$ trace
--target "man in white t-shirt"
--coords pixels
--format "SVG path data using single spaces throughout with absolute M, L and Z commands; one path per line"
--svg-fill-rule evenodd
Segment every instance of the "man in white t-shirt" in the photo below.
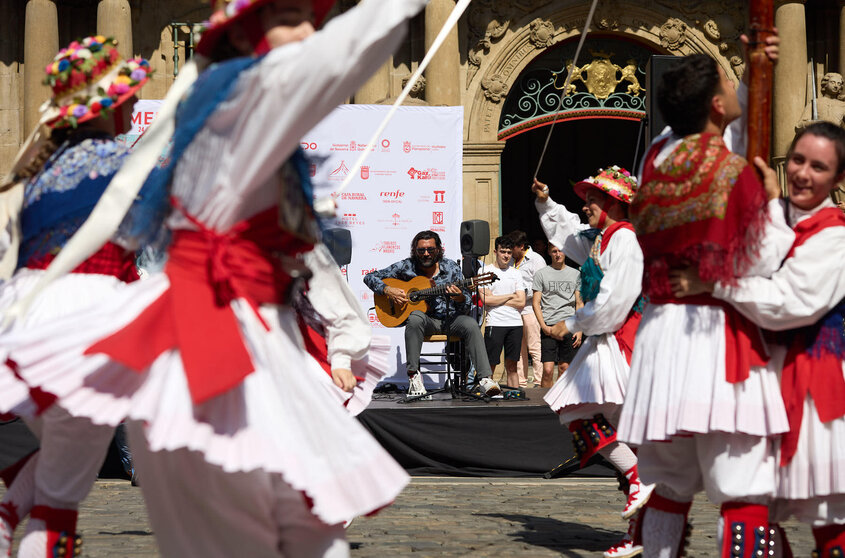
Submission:
M 542 255 L 531 249 L 526 232 L 515 230 L 508 234 L 514 244 L 511 262 L 511 266 L 520 272 L 526 288 L 526 305 L 521 312 L 523 327 L 523 337 L 520 356 L 517 365 L 517 374 L 519 382 L 519 387 L 526 387 L 528 380 L 528 362 L 530 354 L 532 364 L 533 382 L 535 386 L 540 385 L 543 372 L 541 361 L 541 330 L 532 308 L 532 286 L 535 273 L 547 265 Z
M 499 361 L 504 347 L 505 368 L 509 387 L 519 387 L 517 368 L 522 343 L 523 325 L 520 313 L 523 309 L 526 301 L 525 288 L 521 273 L 510 266 L 513 244 L 509 237 L 502 236 L 495 239 L 495 247 L 496 263 L 489 269 L 499 277 L 490 287 L 481 290 L 487 315 L 484 339 L 491 368 L 495 368 Z

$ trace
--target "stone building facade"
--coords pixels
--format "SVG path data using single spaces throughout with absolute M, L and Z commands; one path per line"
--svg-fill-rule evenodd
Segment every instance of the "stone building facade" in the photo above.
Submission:
M 425 74 L 425 82 L 411 103 L 464 106 L 464 217 L 489 220 L 493 234 L 520 226 L 536 232 L 528 187 L 554 113 L 558 120 L 540 178 L 553 184 L 565 184 L 610 163 L 632 167 L 647 138 L 641 125 L 649 87 L 645 71 L 651 54 L 678 55 L 700 52 L 711 55 L 736 80 L 744 68 L 739 37 L 746 27 L 747 3 L 730 0 L 599 0 L 593 27 L 578 64 L 578 77 L 560 112 L 556 103 L 574 47 L 586 19 L 589 3 L 582 0 L 475 0 Z M 211 7 L 201 0 L 0 0 L 0 19 L 6 32 L 0 34 L 0 169 L 4 173 L 37 118 L 38 107 L 50 94 L 41 83 L 43 69 L 61 44 L 94 32 L 117 37 L 124 55 L 138 54 L 150 59 L 155 71 L 153 82 L 141 91 L 144 98 L 162 98 L 191 49 L 190 25 L 206 19 Z M 781 60 L 775 71 L 773 131 L 773 156 L 783 157 L 811 92 L 810 65 L 814 66 L 817 81 L 828 71 L 841 72 L 845 63 L 845 0 L 776 1 L 776 23 L 782 38 Z M 414 20 L 402 47 L 349 102 L 384 103 L 396 97 L 455 5 L 453 0 L 432 0 L 423 14 Z M 356 0 L 340 0 L 336 10 L 347 9 Z M 563 193 L 564 204 L 577 204 L 577 200 Z

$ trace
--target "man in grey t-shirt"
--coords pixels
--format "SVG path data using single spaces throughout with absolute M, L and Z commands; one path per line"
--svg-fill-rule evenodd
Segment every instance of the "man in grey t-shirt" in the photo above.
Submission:
M 551 387 L 553 383 L 554 365 L 558 363 L 559 375 L 564 373 L 581 343 L 581 332 L 574 334 L 568 333 L 561 340 L 551 336 L 551 327 L 571 316 L 583 305 L 579 293 L 581 281 L 579 271 L 564 264 L 564 252 L 550 243 L 549 250 L 552 264 L 537 271 L 533 280 L 533 291 L 532 305 L 541 329 L 541 358 L 543 365 L 543 375 L 541 387 Z

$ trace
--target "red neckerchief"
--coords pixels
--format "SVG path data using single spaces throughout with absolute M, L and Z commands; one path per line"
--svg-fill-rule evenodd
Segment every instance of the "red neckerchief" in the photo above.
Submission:
M 185 212 L 186 217 L 201 230 L 175 230 L 165 271 L 170 283 L 168 290 L 121 330 L 88 348 L 86 354 L 102 353 L 142 374 L 164 351 L 179 349 L 193 403 L 198 404 L 236 387 L 254 368 L 231 303 L 236 298 L 247 300 L 263 325 L 267 327 L 257 310 L 261 303 L 283 303 L 292 280 L 274 254 L 294 254 L 304 252 L 312 247 L 278 226 L 278 209 L 273 207 L 237 224 L 224 234 L 213 231 Z
M 758 255 L 763 230 L 768 218 L 765 191 L 754 170 L 745 160 L 729 151 L 720 135 L 706 133 L 686 136 L 663 162 L 655 168 L 654 162 L 665 142 L 655 145 L 646 156 L 641 184 L 630 207 L 630 219 L 636 230 L 644 257 L 643 293 L 650 298 L 672 296 L 667 274 L 670 269 L 696 262 L 702 278 L 707 281 L 719 281 L 732 286 Z
M 793 337 L 784 361 L 781 383 L 781 389 L 790 427 L 789 432 L 783 435 L 781 454 L 781 465 L 787 465 L 795 455 L 800 437 L 800 429 L 803 418 L 804 402 L 808 394 L 812 397 L 820 420 L 827 422 L 845 415 L 845 378 L 843 378 L 842 362 L 838 356 L 828 353 L 818 355 L 810 354 L 807 350 L 807 338 L 802 332 Z M 796 237 L 787 259 L 793 256 L 796 249 L 817 233 L 827 228 L 837 226 L 845 226 L 845 216 L 839 208 L 832 207 L 823 209 L 796 225 L 794 229 Z

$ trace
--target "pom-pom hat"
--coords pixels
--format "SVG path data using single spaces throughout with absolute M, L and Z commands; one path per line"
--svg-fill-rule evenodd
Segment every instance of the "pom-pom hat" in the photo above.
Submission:
M 270 3 L 275 0 L 218 0 L 216 8 L 202 33 L 200 40 L 196 47 L 196 52 L 205 56 L 211 56 L 220 40 L 225 37 L 226 33 L 233 23 L 242 19 L 247 15 L 262 6 Z M 315 27 L 319 27 L 334 4 L 336 0 L 311 0 L 315 21 Z
M 586 199 L 586 193 L 591 188 L 595 188 L 604 193 L 626 204 L 630 204 L 637 189 L 637 180 L 625 169 L 618 166 L 612 166 L 607 168 L 599 170 L 595 177 L 589 177 L 575 184 L 573 188 L 576 194 L 583 199 Z
M 74 127 L 80 123 L 90 120 L 112 110 L 133 96 L 149 79 L 151 72 L 150 63 L 141 57 L 126 61 L 120 56 L 114 39 L 101 36 L 92 36 L 71 43 L 68 47 L 61 50 L 47 66 L 44 83 L 52 88 L 53 97 L 42 109 L 42 122 L 52 128 Z

